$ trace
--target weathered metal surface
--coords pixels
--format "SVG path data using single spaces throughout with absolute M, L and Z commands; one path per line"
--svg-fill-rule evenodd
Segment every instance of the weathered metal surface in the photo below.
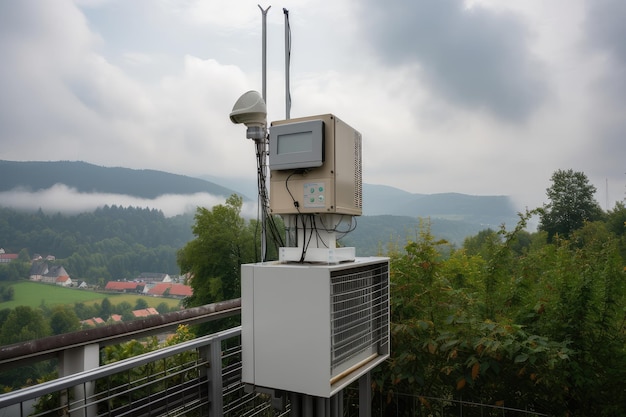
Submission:
M 33 360 L 44 360 L 54 357 L 64 350 L 90 344 L 97 344 L 101 347 L 106 345 L 113 344 L 136 338 L 149 336 L 173 329 L 182 324 L 192 325 L 204 322 L 211 321 L 240 314 L 241 304 L 241 299 L 235 299 L 149 317 L 129 322 L 120 323 L 43 338 L 4 346 L 0 346 L 0 365 L 4 370 Z

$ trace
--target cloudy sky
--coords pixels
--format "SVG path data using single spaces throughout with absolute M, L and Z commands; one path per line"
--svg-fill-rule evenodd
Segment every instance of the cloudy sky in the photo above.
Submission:
M 291 117 L 333 113 L 363 133 L 363 158 L 364 182 L 391 186 L 415 193 L 457 192 L 478 195 L 511 195 L 519 209 L 537 207 L 546 201 L 545 190 L 555 169 L 583 170 L 598 190 L 597 199 L 603 209 L 626 197 L 626 5 L 623 0 L 531 0 L 519 1 L 473 0 L 283 0 L 259 5 L 267 9 L 267 70 L 268 120 L 285 119 L 284 8 L 288 9 L 291 29 Z M 255 179 L 254 143 L 245 139 L 245 127 L 231 124 L 228 116 L 237 98 L 249 89 L 261 90 L 261 13 L 256 0 L 44 0 L 0 1 L 0 160 L 79 160 L 103 166 L 156 169 L 183 175 Z

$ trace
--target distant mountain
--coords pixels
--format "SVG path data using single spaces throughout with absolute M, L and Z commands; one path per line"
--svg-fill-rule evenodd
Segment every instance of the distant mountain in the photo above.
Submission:
M 384 185 L 363 184 L 363 216 L 357 218 L 358 227 L 341 241 L 343 245 L 357 247 L 359 256 L 374 255 L 379 251 L 381 244 L 386 245 L 391 242 L 401 245 L 408 239 L 416 239 L 420 219 L 429 219 L 433 235 L 459 245 L 465 238 L 487 228 L 498 229 L 503 223 L 509 228 L 516 224 L 518 219 L 514 206 L 508 196 L 476 196 L 454 193 L 428 194 L 415 194 Z M 256 200 L 256 188 L 255 179 L 245 180 L 229 180 L 206 176 L 212 181 L 153 170 L 139 170 L 117 167 L 112 168 L 98 166 L 83 162 L 60 161 L 52 162 L 17 162 L 0 160 L 0 191 L 9 191 L 18 188 L 34 191 L 47 189 L 57 184 L 63 184 L 84 193 L 103 193 L 122 194 L 150 199 L 166 194 L 184 195 L 204 192 L 219 196 L 227 196 L 237 193 L 252 200 Z
M 163 172 L 155 170 L 139 170 L 117 167 L 103 167 L 79 161 L 54 161 L 42 162 L 34 161 L 20 162 L 0 160 L 0 191 L 8 191 L 18 188 L 34 191 L 47 189 L 57 184 L 63 184 L 84 193 L 106 193 L 130 195 L 148 199 L 152 199 L 165 194 L 192 194 L 202 192 L 220 196 L 231 196 L 235 191 L 211 182 L 197 178 Z
M 356 248 L 357 256 L 373 256 L 386 253 L 390 245 L 400 249 L 404 247 L 408 241 L 418 241 L 421 221 L 429 224 L 431 234 L 438 239 L 444 239 L 449 243 L 460 247 L 466 238 L 486 229 L 498 230 L 499 226 L 492 226 L 460 220 L 449 220 L 440 218 L 387 215 L 378 215 L 374 216 L 363 216 L 356 219 L 358 227 L 339 240 L 341 245 Z M 516 224 L 514 223 L 507 223 L 507 226 Z
M 389 215 L 444 219 L 480 224 L 486 226 L 497 227 L 503 223 L 517 222 L 517 212 L 509 196 L 477 196 L 455 193 L 425 194 L 413 194 L 389 186 L 363 184 L 364 215 Z

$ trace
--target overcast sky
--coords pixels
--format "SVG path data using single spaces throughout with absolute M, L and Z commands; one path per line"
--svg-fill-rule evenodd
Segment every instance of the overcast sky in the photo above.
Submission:
M 522 1 L 462 0 L 286 0 L 259 4 L 267 9 L 268 120 L 285 119 L 284 7 L 289 10 L 291 31 L 291 118 L 332 112 L 362 133 L 364 182 L 391 186 L 415 193 L 456 192 L 477 195 L 511 195 L 519 209 L 541 206 L 553 172 L 558 169 L 582 170 L 598 190 L 596 198 L 604 209 L 626 196 L 626 3 L 622 0 L 528 0 Z M 228 116 L 238 96 L 251 89 L 261 91 L 261 13 L 256 0 L 46 0 L 0 1 L 0 160 L 79 160 L 103 166 L 156 169 L 183 175 L 255 179 L 254 144 L 245 138 L 245 127 L 231 124 Z

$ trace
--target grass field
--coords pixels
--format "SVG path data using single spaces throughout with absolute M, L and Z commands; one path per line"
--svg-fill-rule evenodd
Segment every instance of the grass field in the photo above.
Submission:
M 6 302 L 0 302 L 0 310 L 8 308 L 10 309 L 20 306 L 29 306 L 35 308 L 44 304 L 49 307 L 56 305 L 72 305 L 76 303 L 83 303 L 90 305 L 97 303 L 101 303 L 104 298 L 109 298 L 113 306 L 125 301 L 134 306 L 138 298 L 144 299 L 150 307 L 154 307 L 163 302 L 167 303 L 170 309 L 179 305 L 180 300 L 168 298 L 156 297 L 134 294 L 107 294 L 86 290 L 79 289 L 65 288 L 55 285 L 24 281 L 5 283 L 12 286 L 15 292 L 14 300 Z

